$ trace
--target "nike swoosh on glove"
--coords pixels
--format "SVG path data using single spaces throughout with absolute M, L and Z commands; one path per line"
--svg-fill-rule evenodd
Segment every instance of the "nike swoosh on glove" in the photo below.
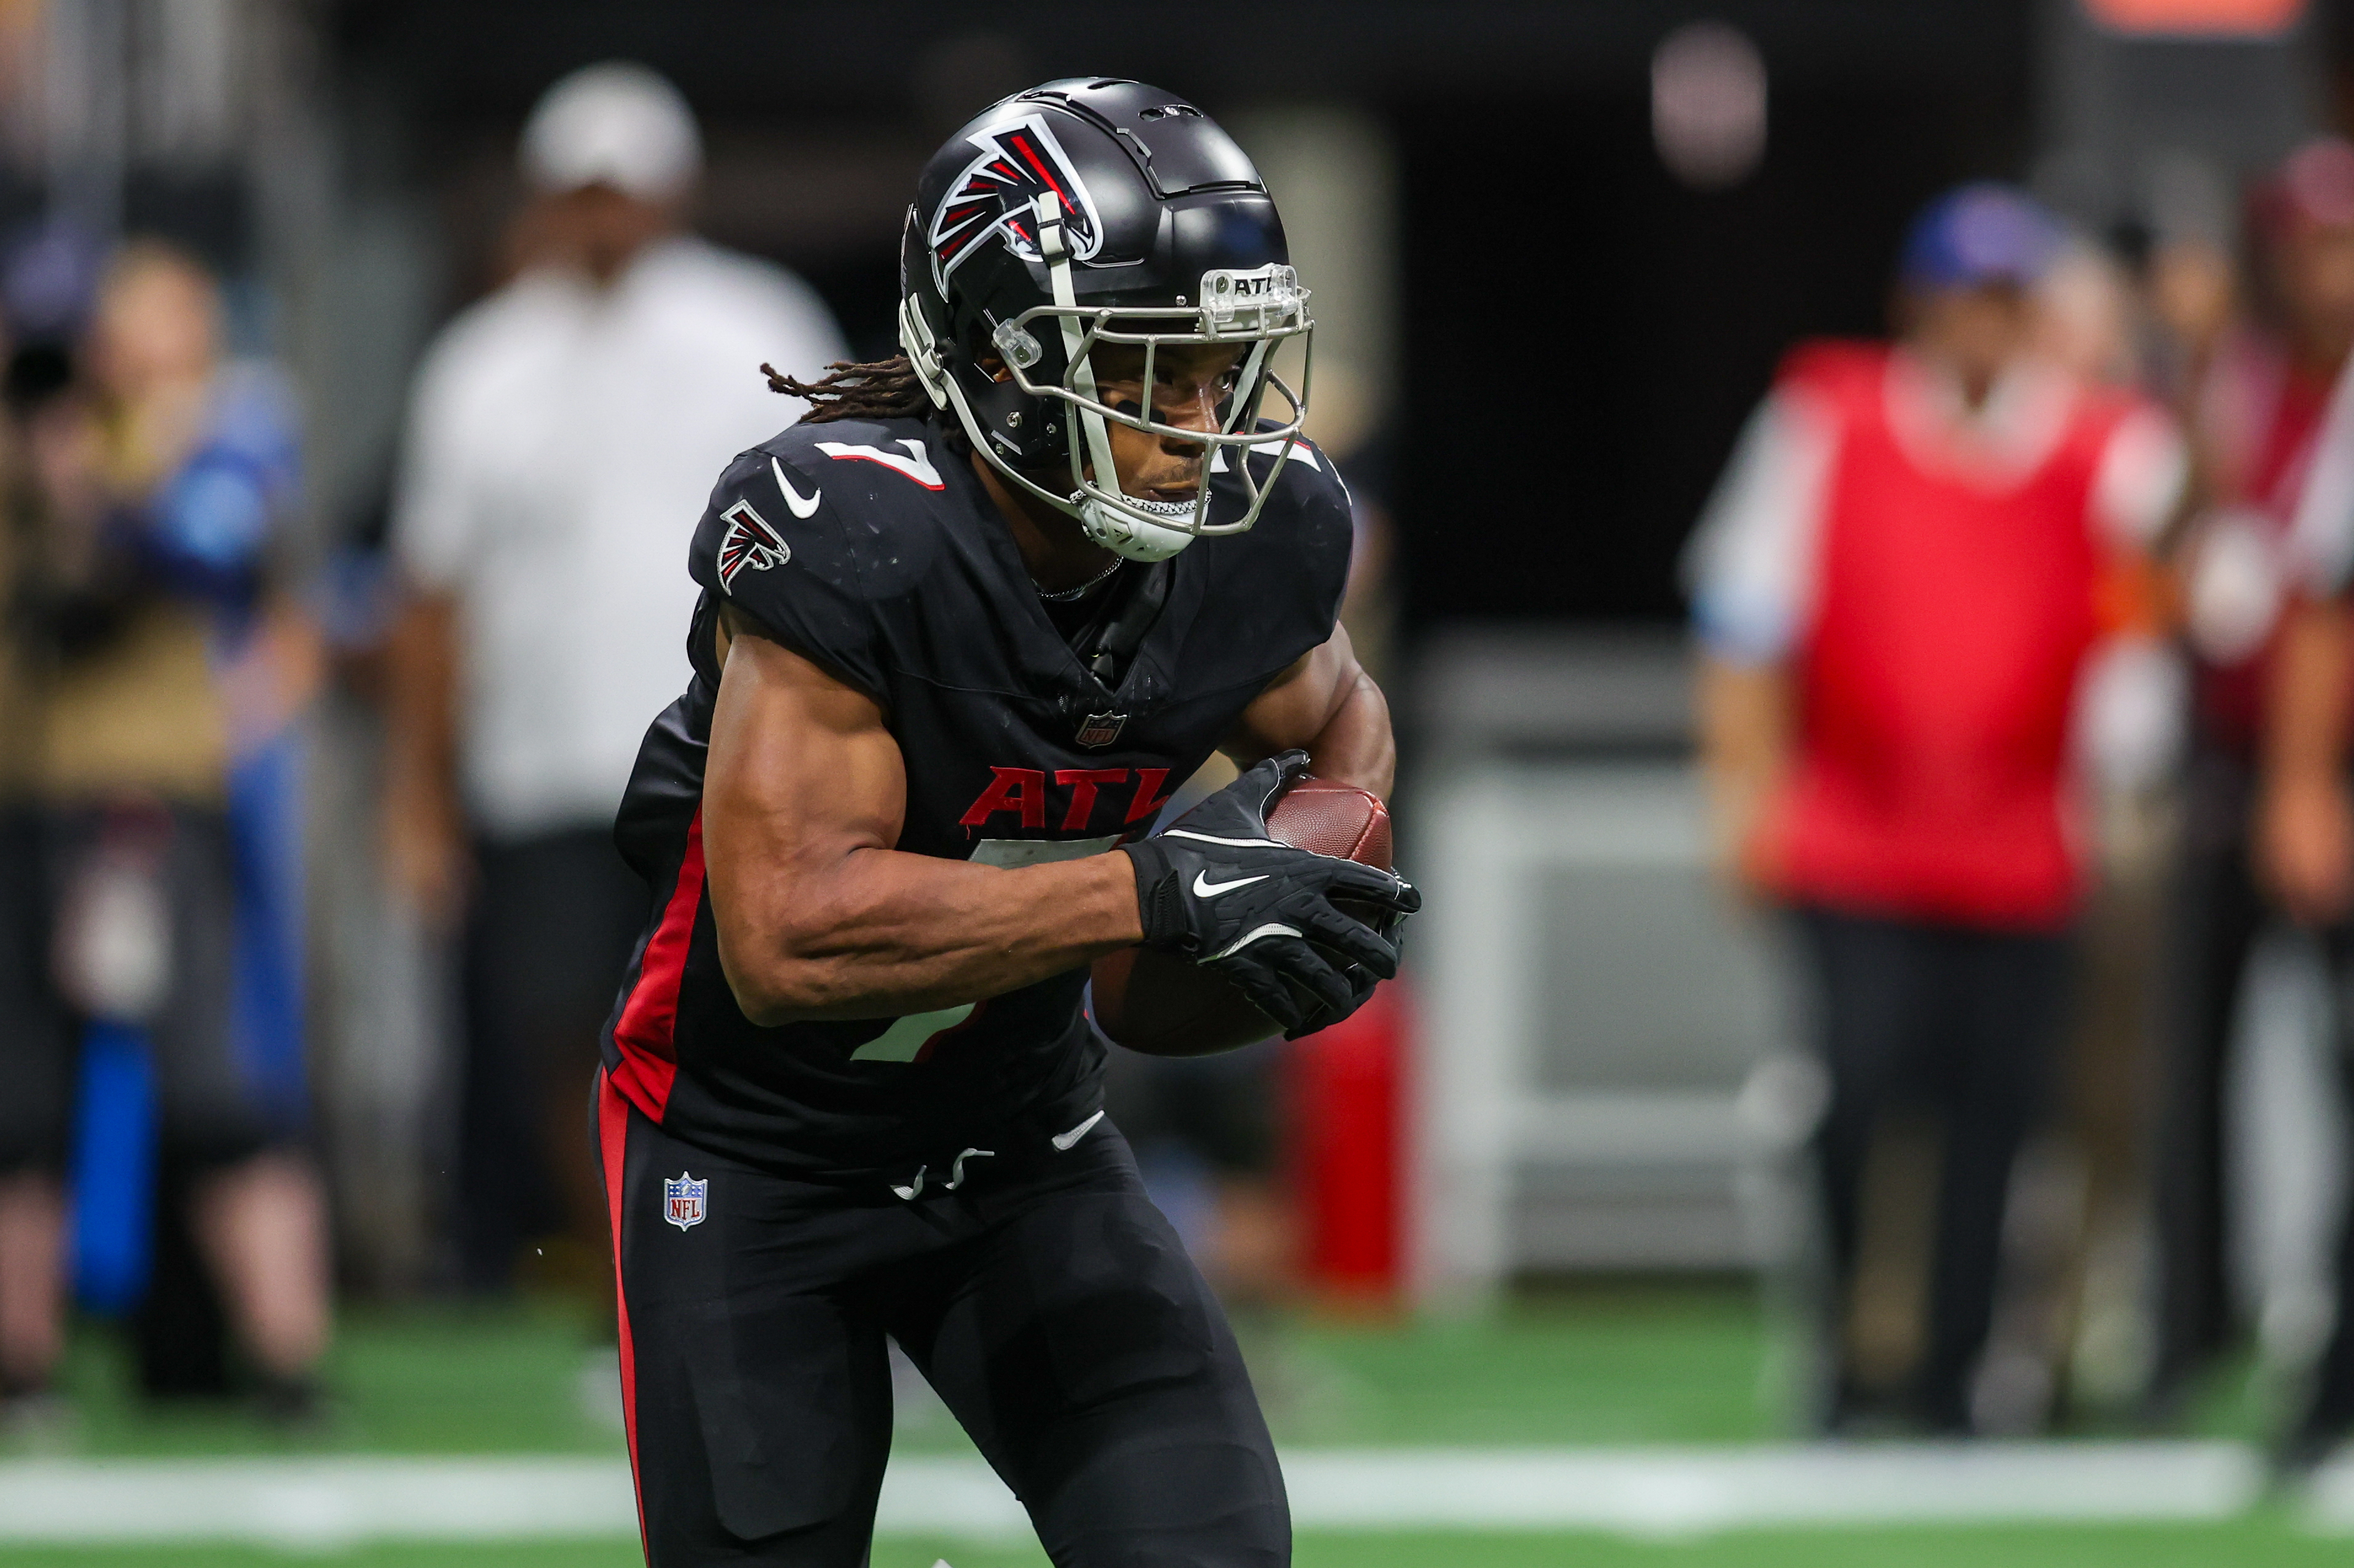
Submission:
M 1391 872 L 1287 845 L 1270 836 L 1265 815 L 1272 800 L 1309 770 L 1307 753 L 1295 750 L 1261 761 L 1158 835 L 1121 847 L 1135 862 L 1144 946 L 1191 960 L 1224 977 L 1292 1036 L 1340 1021 L 1362 1004 L 1376 981 L 1397 972 L 1397 927 L 1421 906 L 1418 891 Z M 1335 906 L 1335 897 L 1373 911 L 1381 930 Z

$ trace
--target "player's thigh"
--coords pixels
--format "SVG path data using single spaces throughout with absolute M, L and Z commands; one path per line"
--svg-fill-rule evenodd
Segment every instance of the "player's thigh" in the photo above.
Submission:
M 1289 1520 L 1280 1473 L 1257 1402 L 1223 1312 L 1166 1221 L 1148 1200 L 1118 1136 L 1097 1134 L 1086 1181 L 1038 1193 L 993 1227 L 938 1320 L 902 1337 L 954 1412 L 1024 1500 L 1046 1548 L 1061 1568 L 1275 1565 L 1289 1561 Z
M 775 1179 L 674 1141 L 606 1088 L 600 1102 L 599 1151 L 609 1198 L 619 1216 L 624 1400 L 652 1568 L 725 1563 L 797 1568 L 859 1568 L 864 1562 L 891 1431 L 888 1373 L 881 1326 L 849 1309 L 825 1273 L 828 1233 L 794 1209 L 795 1193 Z

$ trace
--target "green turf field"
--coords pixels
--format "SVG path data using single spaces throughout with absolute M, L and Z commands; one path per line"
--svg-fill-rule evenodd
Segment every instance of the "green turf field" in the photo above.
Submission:
M 1490 1321 L 1404 1325 L 1346 1323 L 1245 1324 L 1242 1329 L 1280 1439 L 1299 1446 L 1457 1445 L 1591 1446 L 1740 1443 L 1778 1432 L 1767 1330 L 1748 1290 L 1734 1285 L 1594 1287 L 1525 1299 Z M 46 1452 L 86 1457 L 358 1454 L 617 1454 L 620 1436 L 583 1405 L 578 1386 L 592 1342 L 578 1320 L 553 1308 L 415 1308 L 356 1311 L 346 1321 L 334 1363 L 334 1410 L 323 1428 L 297 1435 L 270 1430 L 235 1409 L 144 1406 L 130 1394 L 127 1362 L 112 1336 L 93 1328 L 77 1339 L 69 1382 L 78 1413 L 74 1426 L 42 1436 Z M 2332 1563 L 2354 1561 L 2354 1542 L 2306 1533 L 2286 1507 L 2270 1506 L 2237 1521 L 2200 1526 L 1971 1527 L 1740 1531 L 1667 1543 L 1602 1535 L 1309 1533 L 1298 1546 L 1302 1568 L 1387 1568 L 1436 1563 L 1486 1568 L 1553 1563 L 1692 1568 L 2001 1563 L 2008 1568 Z M 610 1542 L 464 1546 L 376 1546 L 319 1555 L 359 1568 L 597 1568 L 637 1562 L 633 1542 Z M 0 1548 L 0 1568 L 197 1568 L 290 1560 L 264 1548 Z M 875 1568 L 1011 1568 L 1044 1564 L 1043 1553 L 994 1544 L 897 1538 L 878 1542 Z M 2260 1436 L 2264 1400 L 2244 1377 L 2221 1382 L 2194 1424 L 2210 1435 Z M 909 1450 L 945 1453 L 968 1446 L 951 1421 L 917 1408 L 900 1437 Z
M 1386 1325 L 1311 1320 L 1238 1325 L 1278 1439 L 1298 1444 L 1564 1445 L 1734 1442 L 1774 1436 L 1783 1429 L 1766 1326 L 1748 1288 L 1736 1284 L 1594 1286 L 1522 1299 L 1491 1319 Z M 276 1433 L 233 1409 L 138 1403 L 119 1342 L 101 1328 L 78 1337 L 66 1380 L 80 1418 L 66 1451 L 94 1455 L 184 1455 L 287 1451 L 375 1451 L 426 1454 L 614 1451 L 619 1436 L 581 1411 L 577 1380 L 595 1351 L 578 1319 L 553 1307 L 371 1308 L 346 1316 L 330 1372 L 334 1410 L 323 1431 L 295 1436 Z M 2261 1437 L 2266 1422 L 2263 1393 L 2243 1375 L 2221 1378 L 2188 1427 L 2198 1435 Z M 961 1434 L 943 1414 L 915 1411 L 900 1440 L 919 1452 L 966 1447 Z
M 1735 1286 L 1603 1287 L 1522 1304 L 1493 1320 L 1462 1324 L 1243 1323 L 1240 1328 L 1279 1438 L 1318 1444 L 1570 1444 L 1744 1440 L 1775 1430 L 1761 1388 L 1766 1335 L 1746 1291 Z M 334 1415 L 322 1432 L 287 1436 L 230 1408 L 144 1404 L 133 1397 L 131 1371 L 117 1340 L 101 1328 L 77 1338 L 66 1381 L 80 1419 L 65 1450 L 80 1454 L 157 1456 L 292 1451 L 440 1453 L 611 1451 L 619 1436 L 581 1412 L 576 1385 L 592 1344 L 578 1319 L 555 1308 L 430 1308 L 359 1310 L 346 1318 L 331 1368 Z M 901 1440 L 919 1451 L 965 1447 L 953 1421 L 917 1410 Z

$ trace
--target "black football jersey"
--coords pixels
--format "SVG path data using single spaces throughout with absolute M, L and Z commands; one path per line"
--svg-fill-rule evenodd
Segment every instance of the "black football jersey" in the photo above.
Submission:
M 718 682 L 714 623 L 723 597 L 775 638 L 875 699 L 902 753 L 907 792 L 899 851 L 1012 867 L 1106 852 L 1140 832 L 1272 678 L 1332 633 L 1352 536 L 1347 493 L 1321 452 L 1299 440 L 1251 532 L 1199 540 L 1161 567 L 1124 567 L 1122 580 L 1153 572 L 1160 609 L 1110 684 L 1096 676 L 1046 613 L 1007 526 L 959 448 L 928 419 L 798 424 L 730 463 L 695 533 L 689 568 L 704 590 L 689 635 L 692 683 L 650 728 L 618 818 L 617 843 L 653 888 L 652 914 L 602 1040 L 613 1083 L 674 1136 L 735 1158 L 818 1178 L 904 1180 L 919 1166 L 1071 1131 L 1100 1109 L 1103 1052 L 1082 1015 L 1084 969 L 981 1001 L 908 1017 L 757 1027 L 741 1013 L 722 973 L 705 888 L 700 811 L 705 748 Z

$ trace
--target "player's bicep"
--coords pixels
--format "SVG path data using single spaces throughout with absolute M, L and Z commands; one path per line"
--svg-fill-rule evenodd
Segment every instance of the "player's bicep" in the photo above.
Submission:
M 739 621 L 726 645 L 704 780 L 704 841 L 715 914 L 725 950 L 748 939 L 786 931 L 796 910 L 811 906 L 810 884 L 860 849 L 888 849 L 899 835 L 905 807 L 905 777 L 900 754 L 875 701 L 769 637 L 744 631 Z

